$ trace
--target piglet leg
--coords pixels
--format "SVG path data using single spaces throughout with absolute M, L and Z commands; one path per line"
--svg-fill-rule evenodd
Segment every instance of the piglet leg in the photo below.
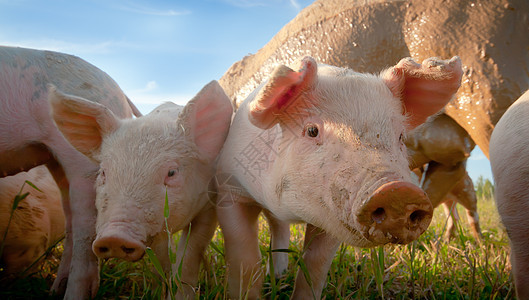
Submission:
M 321 230 L 321 229 L 307 223 L 304 244 L 304 251 L 303 260 L 310 276 L 311 285 L 308 283 L 302 270 L 300 269 L 297 274 L 294 291 L 291 299 L 320 299 L 321 295 L 332 260 L 336 252 L 340 242 L 333 237 Z
M 261 210 L 259 206 L 248 204 L 249 200 L 244 201 L 238 201 L 222 207 L 222 202 L 218 204 L 216 209 L 220 226 L 221 226 L 225 242 L 226 259 L 229 270 L 229 292 L 230 298 L 238 299 L 240 298 L 257 299 L 260 295 L 260 289 L 262 284 L 261 257 L 258 245 L 258 217 Z M 221 188 L 220 199 L 224 198 Z
M 173 269 L 173 274 L 177 273 L 180 263 L 182 263 L 180 276 L 183 291 L 179 290 L 177 295 L 177 299 L 193 299 L 195 294 L 195 290 L 198 280 L 200 262 L 202 261 L 204 252 L 213 237 L 217 224 L 215 210 L 213 206 L 208 206 L 195 217 L 187 228 L 183 229 L 181 237 L 178 245 L 175 269 Z

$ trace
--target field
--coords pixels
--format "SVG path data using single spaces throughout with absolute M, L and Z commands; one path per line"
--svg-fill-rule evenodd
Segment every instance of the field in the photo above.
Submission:
M 404 246 L 389 245 L 372 249 L 357 249 L 343 245 L 339 249 L 332 264 L 323 295 L 327 299 L 515 299 L 512 277 L 510 273 L 509 250 L 507 235 L 499 220 L 493 199 L 482 196 L 478 203 L 483 239 L 477 242 L 469 232 L 464 212 L 459 206 L 459 214 L 463 218 L 457 234 L 449 243 L 442 238 L 447 218 L 442 208 L 436 208 L 433 222 L 427 231 L 414 243 Z M 112 259 L 101 263 L 101 285 L 96 299 L 159 299 L 164 284 L 156 273 L 155 257 L 147 255 L 139 262 L 129 263 Z M 61 244 L 51 250 L 47 259 L 38 272 L 21 279 L 4 278 L 0 280 L 0 299 L 54 299 L 47 296 L 59 261 Z M 226 269 L 223 254 L 223 239 L 219 228 L 206 254 L 206 262 L 201 270 L 199 288 L 196 299 L 227 299 Z M 293 225 L 289 254 L 289 271 L 279 278 L 266 277 L 262 296 L 269 299 L 287 299 L 291 293 L 297 269 L 303 265 L 300 261 L 304 225 Z M 268 244 L 269 238 L 266 222 L 262 221 L 260 237 L 263 269 L 268 261 L 269 251 Z M 171 285 L 177 287 L 179 283 L 173 279 Z

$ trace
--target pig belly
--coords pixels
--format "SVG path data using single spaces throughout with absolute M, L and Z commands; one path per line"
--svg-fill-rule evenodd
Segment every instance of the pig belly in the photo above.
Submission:
M 27 171 L 32 168 L 46 163 L 53 159 L 53 156 L 46 146 L 41 143 L 32 143 L 13 150 L 0 151 L 0 176 L 4 177 L 6 176 L 10 176 L 22 171 Z

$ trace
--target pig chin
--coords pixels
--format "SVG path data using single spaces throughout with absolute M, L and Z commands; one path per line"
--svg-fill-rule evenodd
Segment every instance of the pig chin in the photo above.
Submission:
M 318 216 L 314 216 L 313 215 L 311 223 L 323 229 L 327 233 L 333 236 L 340 241 L 355 247 L 360 247 L 365 248 L 374 247 L 389 242 L 377 242 L 369 239 L 369 235 L 363 234 L 359 228 L 361 226 L 354 221 L 351 217 L 347 218 L 332 209 L 328 209 L 323 220 Z
M 352 246 L 357 247 L 368 248 L 377 246 L 386 243 L 379 243 L 371 240 L 364 234 L 363 234 L 349 223 L 340 219 L 337 219 L 338 224 L 336 226 L 321 226 L 325 231 L 332 235 L 339 240 L 344 242 Z M 331 227 L 327 229 L 326 227 Z

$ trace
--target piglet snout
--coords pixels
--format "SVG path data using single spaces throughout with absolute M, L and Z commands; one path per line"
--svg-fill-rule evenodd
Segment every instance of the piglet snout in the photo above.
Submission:
M 418 238 L 428 227 L 431 221 L 433 213 L 433 209 L 432 205 L 424 191 L 412 183 L 400 181 L 393 181 L 380 186 L 373 194 L 369 200 L 362 206 L 357 215 L 357 219 L 362 229 L 361 232 L 367 239 L 377 243 L 390 243 L 406 244 Z
M 145 245 L 141 242 L 137 241 L 134 239 L 125 235 L 118 233 L 112 234 L 107 234 L 103 236 L 99 237 L 93 242 L 92 249 L 96 256 L 100 258 L 118 258 L 123 259 L 129 261 L 136 261 L 142 258 L 145 252 Z

